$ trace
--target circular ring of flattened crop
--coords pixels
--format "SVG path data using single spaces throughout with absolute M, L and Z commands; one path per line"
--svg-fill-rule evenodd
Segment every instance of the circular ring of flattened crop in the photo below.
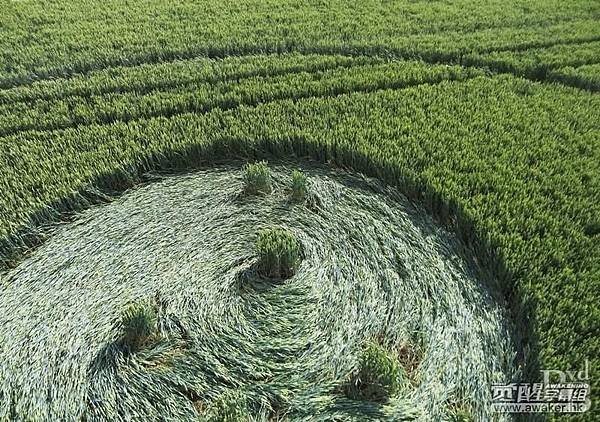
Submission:
M 428 215 L 394 190 L 356 175 L 305 163 L 302 170 L 306 176 L 306 193 L 300 198 L 290 195 L 292 167 L 284 163 L 271 167 L 271 191 L 254 195 L 246 194 L 240 167 L 219 167 L 183 175 L 171 175 L 128 192 L 113 202 L 86 210 L 74 222 L 57 226 L 48 240 L 14 269 L 2 275 L 0 302 L 0 417 L 58 420 L 79 419 L 208 420 L 290 420 L 439 419 L 449 417 L 503 418 L 490 410 L 489 385 L 513 376 L 511 331 L 491 278 L 453 235 L 438 227 Z M 295 237 L 302 248 L 302 260 L 289 279 L 268 279 L 258 273 L 255 246 L 258 231 L 272 227 L 282 228 Z M 367 369 L 384 362 L 395 382 L 384 397 L 365 392 Z M 146 334 L 127 344 L 122 312 L 135 304 L 126 318 Z M 369 350 L 377 363 L 365 362 L 365 350 Z

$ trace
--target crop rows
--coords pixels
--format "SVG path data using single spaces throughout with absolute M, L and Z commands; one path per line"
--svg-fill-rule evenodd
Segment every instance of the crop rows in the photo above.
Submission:
M 283 55 L 268 55 L 231 57 L 220 60 L 202 58 L 129 67 L 119 67 L 89 73 L 65 79 L 42 81 L 12 89 L 0 90 L 0 104 L 12 105 L 15 112 L 28 106 L 18 103 L 39 100 L 55 100 L 73 96 L 83 97 L 134 92 L 140 94 L 161 90 L 183 89 L 198 84 L 202 87 L 209 84 L 232 82 L 257 76 L 269 77 L 304 72 L 313 73 L 338 68 L 384 63 L 386 59 L 377 57 L 307 54 L 287 54 Z M 509 72 L 527 77 L 544 78 L 550 69 L 561 67 L 574 67 L 600 62 L 600 43 L 595 41 L 578 44 L 558 44 L 553 46 L 513 51 L 501 51 L 465 55 L 461 60 L 463 64 L 489 68 L 498 72 Z M 580 85 L 575 74 L 571 73 L 570 85 Z M 582 78 L 582 84 L 586 87 L 588 82 Z M 12 107 L 3 107 L 9 111 Z
M 73 96 L 86 97 L 111 93 L 120 94 L 128 92 L 145 93 L 156 90 L 174 89 L 195 84 L 210 84 L 228 82 L 260 76 L 267 77 L 304 72 L 313 73 L 338 68 L 383 63 L 385 59 L 368 57 L 354 57 L 335 55 L 310 55 L 288 54 L 286 55 L 266 55 L 231 57 L 219 60 L 203 58 L 162 63 L 150 64 L 131 67 L 117 67 L 76 76 L 66 79 L 59 79 L 44 81 L 0 91 L 0 104 L 41 100 L 55 100 Z
M 419 62 L 391 62 L 363 57 L 325 56 L 269 56 L 226 59 L 222 61 L 200 60 L 117 69 L 111 72 L 100 72 L 72 79 L 43 82 L 0 92 L 0 123 L 0 137 L 24 130 L 52 130 L 95 123 L 105 123 L 157 116 L 168 116 L 189 112 L 206 112 L 215 107 L 226 109 L 245 104 L 251 105 L 283 98 L 302 98 L 310 96 L 338 95 L 343 93 L 401 87 L 414 84 L 468 78 L 483 73 L 475 69 L 440 65 L 429 66 Z M 491 67 L 533 77 L 565 63 L 565 58 L 573 48 L 560 45 L 549 48 L 471 56 L 467 61 L 480 65 L 492 63 Z M 575 46 L 576 57 L 566 64 L 577 64 L 600 61 L 600 43 L 594 42 Z M 550 79 L 595 89 L 594 81 L 572 72 L 567 76 L 550 75 Z
M 371 91 L 379 89 L 396 88 L 423 83 L 435 83 L 444 80 L 460 80 L 484 74 L 480 71 L 454 66 L 439 65 L 431 66 L 418 62 L 396 62 L 373 65 L 360 65 L 349 68 L 337 68 L 311 73 L 305 71 L 295 74 L 289 73 L 279 76 L 255 76 L 230 82 L 187 83 L 169 90 L 140 90 L 143 92 L 114 93 L 88 97 L 75 96 L 57 100 L 41 100 L 34 103 L 16 103 L 0 106 L 0 137 L 22 130 L 51 130 L 84 124 L 116 122 L 155 116 L 169 116 L 186 112 L 204 113 L 215 107 L 224 109 L 233 108 L 243 104 L 251 105 L 286 98 L 335 95 L 357 91 Z
M 600 63 L 600 40 L 577 44 L 559 44 L 551 47 L 541 48 L 534 48 L 521 51 L 501 51 L 484 54 L 476 54 L 463 57 L 463 63 L 492 69 L 497 72 L 504 72 L 539 80 L 552 80 L 587 89 L 595 89 L 584 77 L 579 78 L 577 74 L 573 74 L 570 80 L 556 78 L 549 74 L 554 69 L 564 67 L 574 67 Z
M 477 52 L 482 53 L 508 49 L 520 49 L 593 40 L 599 37 L 597 19 L 599 8 L 584 1 L 569 4 L 568 8 L 555 2 L 546 2 L 529 18 L 523 18 L 522 9 L 516 5 L 509 7 L 498 2 L 493 6 L 465 0 L 463 4 L 454 4 L 450 6 L 409 5 L 401 1 L 385 5 L 336 3 L 333 7 L 336 19 L 328 19 L 327 15 L 306 15 L 284 3 L 275 5 L 265 2 L 255 5 L 243 3 L 236 8 L 206 6 L 212 13 L 210 22 L 205 21 L 206 15 L 190 10 L 190 5 L 175 7 L 164 6 L 167 10 L 154 21 L 140 23 L 140 17 L 129 15 L 131 9 L 104 28 L 96 28 L 97 23 L 84 17 L 95 13 L 112 14 L 108 4 L 98 5 L 90 9 L 81 10 L 72 5 L 66 17 L 61 15 L 63 11 L 31 5 L 11 4 L 17 11 L 4 17 L 4 26 L 12 29 L 0 45 L 3 67 L 0 71 L 0 87 L 8 88 L 17 85 L 31 83 L 39 79 L 50 79 L 122 65 L 128 66 L 204 56 L 219 57 L 273 53 L 299 52 L 305 54 L 379 55 L 400 58 L 422 58 L 427 61 L 459 61 L 463 55 Z M 169 22 L 170 16 L 183 12 L 186 8 L 186 25 L 177 26 Z M 40 29 L 24 37 L 22 33 L 34 21 Z M 406 13 L 389 13 L 395 7 L 400 7 Z M 143 26 L 131 33 L 132 22 Z M 453 19 L 446 29 L 442 26 L 445 19 Z M 469 14 L 464 13 L 464 7 L 471 9 Z

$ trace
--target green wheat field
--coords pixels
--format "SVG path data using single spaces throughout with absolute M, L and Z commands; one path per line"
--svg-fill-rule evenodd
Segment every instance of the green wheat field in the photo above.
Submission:
M 0 421 L 441 421 L 600 420 L 600 382 L 600 2 L 588 0 L 329 0 L 128 0 L 0 0 Z M 579 371 L 589 365 L 591 409 L 578 415 L 498 413 L 493 408 L 491 386 L 495 383 L 541 382 L 540 369 Z

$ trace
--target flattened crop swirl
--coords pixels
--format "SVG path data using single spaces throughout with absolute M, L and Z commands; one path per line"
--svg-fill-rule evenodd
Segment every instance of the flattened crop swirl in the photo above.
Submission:
M 515 341 L 493 279 L 455 237 L 437 226 L 424 212 L 394 190 L 356 175 L 306 163 L 303 170 L 309 177 L 309 192 L 305 202 L 291 202 L 287 192 L 292 167 L 281 163 L 273 168 L 273 193 L 255 197 L 243 195 L 240 168 L 220 167 L 183 175 L 171 175 L 128 192 L 115 201 L 84 211 L 75 222 L 56 226 L 50 238 L 19 265 L 2 276 L 0 302 L 0 418 L 48 420 L 196 420 L 209 417 L 220 398 L 232 395 L 252 419 L 326 420 L 403 419 L 437 420 L 464 411 L 484 420 L 504 418 L 489 409 L 489 384 L 512 378 Z M 390 351 L 410 347 L 421 355 L 414 368 L 406 368 L 407 380 L 403 390 L 383 404 L 346 398 L 342 388 L 357 367 L 362 343 L 377 337 Z M 295 275 L 284 281 L 263 280 L 253 269 L 256 262 L 253 246 L 258 229 L 275 225 L 290 229 L 302 244 L 304 259 Z M 153 343 L 134 353 L 125 353 L 119 345 L 118 315 L 128 302 L 153 300 L 158 310 L 158 336 Z

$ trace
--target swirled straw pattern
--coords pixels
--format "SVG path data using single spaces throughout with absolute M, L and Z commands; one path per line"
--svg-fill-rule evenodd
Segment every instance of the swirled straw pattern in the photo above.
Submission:
M 492 413 L 489 401 L 490 383 L 512 377 L 514 349 L 510 327 L 492 277 L 484 271 L 466 248 L 451 234 L 440 228 L 421 210 L 392 189 L 354 174 L 303 163 L 308 179 L 308 196 L 304 202 L 289 201 L 291 166 L 281 163 L 272 167 L 273 193 L 260 196 L 244 196 L 240 167 L 223 166 L 184 175 L 169 175 L 130 191 L 110 203 L 86 210 L 73 222 L 55 226 L 49 239 L 14 269 L 2 275 L 0 305 L 0 418 L 36 420 L 199 420 L 210 417 L 228 396 L 252 420 L 401 420 L 405 419 L 438 420 L 464 411 L 485 420 L 503 417 Z M 419 358 L 408 387 L 384 404 L 345 398 L 343 386 L 358 364 L 362 342 L 378 337 L 390 351 L 410 347 Z M 258 229 L 274 226 L 289 228 L 301 242 L 304 257 L 296 274 L 283 282 L 261 280 L 252 268 L 256 261 L 254 246 Z M 150 299 L 157 303 L 159 339 L 135 353 L 126 353 L 118 346 L 120 313 L 128 303 Z

